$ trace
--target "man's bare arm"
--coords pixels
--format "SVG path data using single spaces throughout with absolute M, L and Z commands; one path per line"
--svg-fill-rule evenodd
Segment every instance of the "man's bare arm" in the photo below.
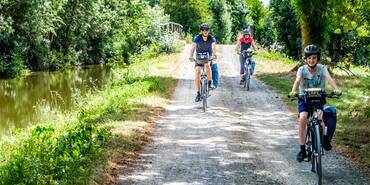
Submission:
M 191 49 L 190 52 L 189 58 L 193 58 L 194 52 L 196 47 L 196 43 L 192 43 Z

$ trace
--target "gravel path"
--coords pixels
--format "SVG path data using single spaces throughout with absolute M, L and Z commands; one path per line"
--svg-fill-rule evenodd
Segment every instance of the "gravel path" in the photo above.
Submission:
M 119 184 L 161 184 L 172 185 L 189 184 L 200 185 L 207 184 L 211 185 L 220 184 L 316 184 L 316 175 L 310 171 L 310 163 L 299 163 L 295 162 L 295 156 L 298 151 L 297 128 L 295 114 L 289 112 L 284 104 L 278 99 L 277 94 L 255 79 L 253 79 L 251 90 L 247 91 L 238 86 L 239 78 L 238 72 L 239 68 L 238 59 L 234 52 L 234 46 L 219 45 L 220 54 L 219 65 L 221 77 L 221 86 L 213 92 L 209 100 L 209 108 L 205 114 L 201 111 L 201 103 L 194 103 L 195 89 L 193 78 L 194 73 L 193 64 L 186 61 L 190 49 L 189 44 L 182 54 L 183 63 L 181 68 L 180 79 L 171 104 L 167 107 L 167 111 L 158 121 L 157 127 L 153 135 L 153 142 L 145 147 L 136 162 L 119 176 Z M 323 158 L 323 184 L 333 184 L 337 185 L 352 184 L 370 184 L 368 177 L 359 170 L 353 164 L 331 150 Z

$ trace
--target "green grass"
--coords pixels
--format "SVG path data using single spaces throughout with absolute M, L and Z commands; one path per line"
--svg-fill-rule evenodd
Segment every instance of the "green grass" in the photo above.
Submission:
M 67 113 L 58 113 L 52 112 L 48 114 L 58 114 L 58 116 L 47 116 L 55 119 L 45 119 L 47 123 L 41 123 L 30 128 L 16 130 L 11 136 L 3 136 L 0 141 L 0 184 L 89 184 L 92 180 L 99 181 L 103 172 L 97 166 L 105 170 L 108 160 L 113 160 L 118 154 L 138 150 L 141 146 L 146 137 L 146 133 L 142 131 L 154 117 L 164 110 L 163 106 L 171 95 L 178 81 L 171 76 L 173 72 L 169 67 L 177 64 L 178 54 L 167 54 L 159 56 L 152 53 L 145 53 L 135 59 L 132 65 L 128 67 L 114 69 L 114 79 L 103 89 L 79 98 L 76 109 Z
M 357 76 L 350 76 L 346 73 L 338 69 L 334 69 L 334 77 L 339 88 L 344 94 L 338 99 L 328 99 L 327 105 L 334 105 L 338 111 L 338 120 L 335 140 L 338 150 L 356 161 L 368 171 L 370 170 L 370 90 L 370 75 L 368 67 L 354 67 L 352 70 Z M 299 62 L 295 62 L 283 56 L 283 55 L 267 53 L 262 51 L 255 58 L 257 61 L 257 77 L 265 83 L 275 89 L 288 104 L 292 110 L 296 111 L 296 102 L 292 102 L 286 98 L 291 89 L 295 77 L 295 73 L 289 71 Z

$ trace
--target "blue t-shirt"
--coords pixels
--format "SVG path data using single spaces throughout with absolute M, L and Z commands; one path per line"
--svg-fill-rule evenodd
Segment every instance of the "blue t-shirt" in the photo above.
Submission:
M 193 43 L 196 43 L 196 51 L 197 53 L 201 53 L 208 52 L 211 57 L 212 54 L 212 43 L 215 43 L 216 41 L 215 37 L 211 35 L 208 35 L 207 41 L 204 41 L 201 33 L 195 37 L 194 38 Z

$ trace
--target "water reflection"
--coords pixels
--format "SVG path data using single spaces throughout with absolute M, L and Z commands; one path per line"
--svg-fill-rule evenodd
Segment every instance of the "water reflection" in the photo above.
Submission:
M 107 67 L 101 66 L 88 66 L 83 69 L 79 69 L 63 72 L 41 72 L 35 73 L 22 79 L 0 80 L 0 134 L 3 134 L 14 128 L 23 128 L 35 122 L 39 119 L 39 112 L 44 109 L 62 110 L 60 111 L 70 110 L 74 103 L 74 97 L 84 94 L 92 90 L 101 88 L 112 76 L 111 70 Z

